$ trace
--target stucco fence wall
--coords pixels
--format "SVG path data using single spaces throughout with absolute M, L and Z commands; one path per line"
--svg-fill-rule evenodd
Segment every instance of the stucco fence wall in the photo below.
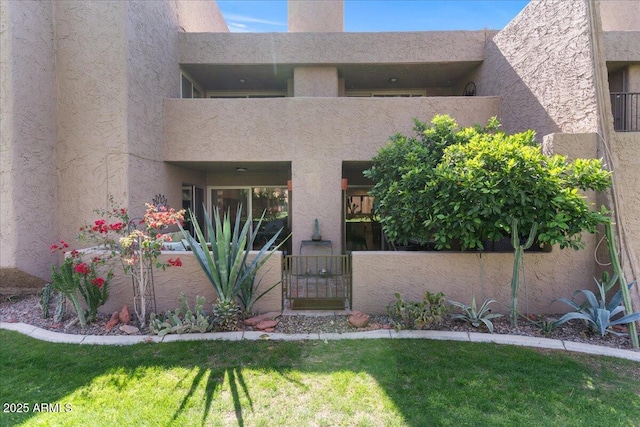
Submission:
M 352 252 L 353 301 L 352 308 L 372 314 L 384 314 L 388 304 L 394 300 L 394 293 L 398 292 L 406 299 L 420 299 L 426 290 L 433 292 L 443 291 L 449 299 L 470 303 L 473 294 L 479 303 L 486 298 L 494 298 L 499 302 L 493 305 L 495 312 L 508 312 L 513 254 L 501 253 L 419 252 Z M 568 306 L 553 301 L 560 297 L 569 297 L 577 289 L 593 287 L 593 253 L 596 243 L 595 236 L 585 235 L 587 249 L 579 251 L 554 249 L 551 253 L 525 253 L 525 277 L 519 295 L 520 311 L 534 313 L 555 313 L 567 311 Z M 180 257 L 183 266 L 154 271 L 154 281 L 157 311 L 161 312 L 178 308 L 178 296 L 184 291 L 192 307 L 197 294 L 206 297 L 205 309 L 209 312 L 216 297 L 214 289 L 208 281 L 192 252 L 178 251 L 162 252 L 159 261 L 165 262 L 170 258 Z M 276 283 L 276 287 L 255 304 L 254 311 L 261 313 L 282 310 L 282 294 L 281 277 L 282 253 L 278 252 L 264 265 L 258 274 L 258 280 L 263 280 L 259 289 L 263 290 Z M 132 310 L 133 293 L 131 276 L 124 274 L 120 268 L 115 268 L 116 275 L 111 283 L 109 300 L 99 311 L 108 314 L 121 309 L 124 304 Z
M 156 299 L 157 311 L 162 312 L 175 309 L 179 307 L 178 299 L 182 291 L 186 294 L 189 304 L 193 308 L 197 294 L 206 297 L 205 310 L 210 313 L 212 304 L 216 299 L 216 294 L 213 287 L 208 280 L 192 252 L 182 251 L 168 251 L 162 253 L 158 260 L 166 263 L 168 259 L 180 257 L 182 263 L 182 267 L 170 267 L 165 270 L 154 269 L 154 284 Z M 120 310 L 123 305 L 127 305 L 132 314 L 133 294 L 132 276 L 123 273 L 122 269 L 117 266 L 114 270 L 115 275 L 111 282 L 109 299 L 105 305 L 98 311 L 109 314 Z M 282 252 L 276 252 L 263 266 L 258 272 L 256 281 L 262 281 L 257 291 L 266 289 L 281 280 Z M 258 301 L 254 306 L 254 310 L 261 313 L 281 310 L 282 304 L 281 300 L 282 288 L 279 283 L 274 289 Z M 253 259 L 258 252 L 250 252 L 249 259 Z
M 394 293 L 398 292 L 406 300 L 421 300 L 425 291 L 445 293 L 447 299 L 469 304 L 473 295 L 479 305 L 488 297 L 497 300 L 493 305 L 493 312 L 507 313 L 509 309 L 513 260 L 513 253 L 483 253 L 437 252 L 354 252 L 352 257 L 353 279 L 353 308 L 370 314 L 385 314 L 387 305 L 395 300 Z M 525 274 L 520 276 L 519 309 L 522 313 L 551 314 L 566 312 L 569 307 L 554 300 L 561 297 L 570 297 L 575 290 L 593 287 L 593 251 L 595 243 L 593 238 L 589 238 L 587 249 L 581 251 L 553 249 L 551 253 L 524 253 Z

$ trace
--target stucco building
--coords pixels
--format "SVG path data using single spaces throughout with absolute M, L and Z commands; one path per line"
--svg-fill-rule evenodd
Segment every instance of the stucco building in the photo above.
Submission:
M 61 237 L 71 241 L 78 227 L 93 218 L 95 207 L 106 207 L 109 194 L 138 214 L 157 195 L 164 195 L 170 207 L 234 207 L 239 203 L 257 215 L 264 209 L 293 233 L 287 251 L 296 254 L 312 235 L 315 220 L 334 254 L 353 250 L 353 307 L 374 312 L 398 290 L 420 296 L 426 283 L 464 301 L 470 298 L 469 282 L 478 282 L 477 254 L 381 253 L 384 243 L 375 222 L 365 220 L 372 210 L 363 171 L 390 134 L 412 131 L 413 117 L 428 121 L 436 114 L 449 114 L 463 126 L 484 122 L 497 115 L 509 133 L 532 128 L 553 151 L 576 157 L 605 157 L 615 175 L 614 202 L 623 241 L 624 262 L 631 278 L 640 272 L 640 23 L 639 1 L 587 0 L 534 0 L 501 31 L 344 33 L 342 1 L 289 1 L 288 33 L 230 33 L 214 1 L 2 1 L 0 13 L 1 154 L 0 220 L 1 242 L 0 263 L 6 281 L 18 271 L 48 280 L 51 264 L 57 261 L 47 248 Z M 594 258 L 598 236 L 586 236 L 587 248 L 580 252 L 554 250 L 553 254 L 535 254 L 528 263 L 532 303 L 545 308 L 550 298 L 570 295 L 576 289 L 590 285 L 599 268 Z M 508 254 L 487 254 L 479 286 L 470 290 L 487 297 L 506 297 L 511 264 Z

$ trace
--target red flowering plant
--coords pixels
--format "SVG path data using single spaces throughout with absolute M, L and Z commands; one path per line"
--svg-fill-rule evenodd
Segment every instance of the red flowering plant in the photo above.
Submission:
M 176 226 L 183 223 L 184 219 L 185 210 L 176 211 L 172 208 L 168 208 L 147 203 L 145 215 L 138 224 L 142 229 L 136 228 L 131 231 L 126 233 L 118 240 L 121 248 L 120 254 L 122 258 L 126 272 L 129 272 L 132 266 L 136 265 L 140 261 L 149 263 L 157 268 L 165 269 L 166 267 L 183 265 L 179 257 L 175 260 L 169 259 L 167 263 L 158 262 L 158 258 L 165 243 L 171 241 L 170 234 L 163 234 L 160 232 L 171 226 Z
M 109 257 L 117 257 L 121 259 L 124 271 L 132 276 L 134 281 L 134 310 L 142 327 L 145 323 L 148 289 L 151 285 L 152 267 L 164 269 L 174 266 L 178 267 L 182 265 L 180 258 L 169 259 L 167 263 L 159 262 L 158 258 L 165 243 L 171 241 L 170 235 L 161 233 L 169 227 L 183 223 L 185 210 L 176 211 L 175 209 L 146 203 L 146 211 L 142 219 L 138 220 L 130 219 L 128 211 L 124 208 L 118 207 L 110 197 L 111 209 L 107 211 L 95 210 L 100 217 L 94 223 L 81 228 L 80 239 L 90 241 L 106 251 Z
M 82 253 L 76 250 L 71 250 L 60 267 L 52 266 L 52 288 L 68 298 L 72 303 L 76 311 L 80 325 L 84 327 L 96 318 L 98 308 L 107 301 L 109 294 L 109 282 L 114 275 L 110 268 L 105 268 L 105 259 L 94 256 L 88 261 L 83 260 Z M 70 246 L 62 240 L 58 243 L 51 245 L 50 250 L 54 252 L 60 251 L 65 252 Z M 80 301 L 81 297 L 85 304 Z
M 110 209 L 93 211 L 100 217 L 92 223 L 81 227 L 78 240 L 92 249 L 80 251 L 74 250 L 68 253 L 62 266 L 58 269 L 52 266 L 52 286 L 71 300 L 78 314 L 79 320 L 82 326 L 96 318 L 97 308 L 105 303 L 109 293 L 108 288 L 109 282 L 113 275 L 113 264 L 110 260 L 120 258 L 125 273 L 131 274 L 134 279 L 134 308 L 142 327 L 145 323 L 147 286 L 149 286 L 152 268 L 178 267 L 182 265 L 180 258 L 169 259 L 167 263 L 158 262 L 158 258 L 165 242 L 170 242 L 170 235 L 160 233 L 169 227 L 183 222 L 185 211 L 147 204 L 145 216 L 140 220 L 131 220 L 127 209 L 117 206 L 110 196 Z M 51 246 L 52 252 L 59 251 L 68 252 L 69 245 L 62 241 Z M 87 310 L 83 311 L 80 297 L 84 300 Z M 89 262 L 82 258 L 88 255 L 93 256 Z

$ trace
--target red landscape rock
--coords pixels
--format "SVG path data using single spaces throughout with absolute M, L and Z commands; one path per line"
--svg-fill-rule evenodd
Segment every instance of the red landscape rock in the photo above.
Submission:
M 370 316 L 366 314 L 356 310 L 354 310 L 348 318 L 348 320 L 349 324 L 357 328 L 361 328 L 367 325 L 368 321 L 369 323 Z
M 119 323 L 120 323 L 119 317 L 119 313 L 118 312 L 114 312 L 109 320 L 106 325 L 105 328 L 106 331 L 109 331 L 115 327 Z
M 278 323 L 278 321 L 276 320 L 263 320 L 263 321 L 256 325 L 256 329 L 266 331 L 266 329 L 275 328 L 275 327 Z
M 128 309 L 127 305 L 123 306 L 119 314 L 119 321 L 124 324 L 128 324 L 131 320 L 130 314 L 128 310 Z
M 252 317 L 244 320 L 244 324 L 247 326 L 251 326 L 253 327 L 266 320 L 274 320 L 282 314 L 279 312 L 270 312 L 268 313 L 267 313 Z
M 244 320 L 244 324 L 247 326 L 255 326 L 264 320 L 262 316 L 260 315 L 261 316 L 257 316 L 250 318 Z

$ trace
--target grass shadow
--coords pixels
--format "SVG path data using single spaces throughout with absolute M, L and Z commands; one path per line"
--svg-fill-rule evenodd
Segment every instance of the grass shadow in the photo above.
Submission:
M 143 344 L 127 347 L 54 344 L 38 341 L 11 331 L 0 331 L 0 401 L 5 402 L 69 402 L 75 405 L 73 414 L 48 414 L 51 418 L 39 419 L 37 413 L 0 413 L 0 425 L 38 424 L 73 425 L 84 422 L 99 426 L 138 418 L 154 425 L 305 425 L 310 423 L 329 425 L 395 425 L 412 426 L 437 425 L 633 425 L 635 415 L 640 412 L 640 366 L 628 361 L 507 346 L 422 340 L 349 340 L 324 343 L 315 341 L 289 342 L 181 342 L 161 344 Z M 101 395 L 113 389 L 116 398 Z

